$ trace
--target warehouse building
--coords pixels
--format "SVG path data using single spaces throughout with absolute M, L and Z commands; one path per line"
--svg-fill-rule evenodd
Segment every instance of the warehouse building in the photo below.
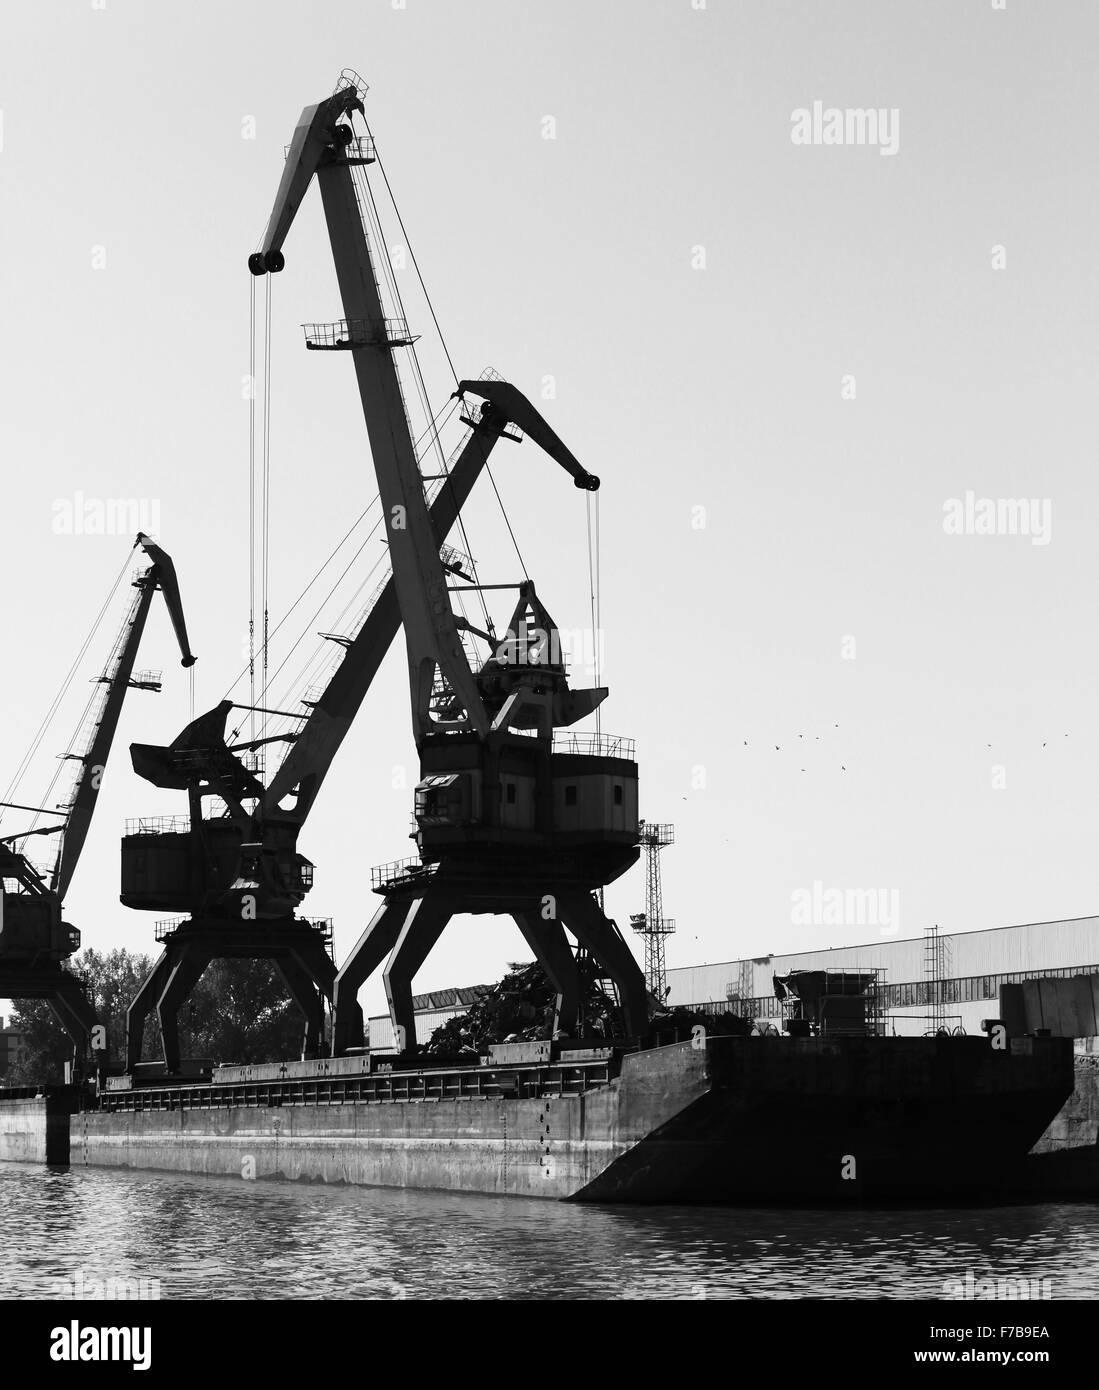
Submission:
M 5 1019 L 0 1016 L 0 1082 L 4 1079 L 15 1065 L 27 1060 L 26 1035 L 13 1025 L 5 1026 Z
M 877 971 L 888 1033 L 917 1036 L 938 1025 L 979 1034 L 982 1020 L 998 1016 L 1000 985 L 1036 978 L 1099 974 L 1099 916 L 1074 919 L 901 939 L 881 938 L 873 942 L 790 954 L 769 954 L 718 963 L 667 969 L 668 1004 L 731 1012 L 782 1027 L 782 1006 L 774 991 L 774 977 L 800 970 Z M 437 991 L 416 997 L 417 1042 L 426 1043 L 435 1027 L 467 1009 L 488 987 Z M 394 1051 L 392 1026 L 387 1015 L 370 1019 L 370 1042 L 373 1051 Z
M 726 1009 L 781 1025 L 782 1007 L 774 992 L 773 978 L 799 970 L 877 971 L 889 1033 L 921 1035 L 931 1025 L 933 1004 L 937 997 L 947 1026 L 963 1028 L 967 1033 L 979 1033 L 981 1020 L 997 1016 L 1000 985 L 1040 977 L 1099 973 L 1099 916 L 952 934 L 901 939 L 883 938 L 873 942 L 792 954 L 771 954 L 715 964 L 668 969 L 669 1004 Z
M 417 1044 L 423 1044 L 430 1040 L 433 1031 L 453 1017 L 464 1013 L 490 986 L 481 985 L 472 987 L 447 989 L 414 996 L 413 1001 L 416 1020 Z M 389 1014 L 369 1018 L 369 1045 L 372 1052 L 396 1052 L 393 1027 Z

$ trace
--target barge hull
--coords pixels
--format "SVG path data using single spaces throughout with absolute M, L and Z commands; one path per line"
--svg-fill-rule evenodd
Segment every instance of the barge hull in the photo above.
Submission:
M 191 1088 L 186 1105 L 114 1093 L 113 1107 L 73 1115 L 72 1163 L 254 1178 L 300 1180 L 602 1202 L 733 1203 L 988 1199 L 1016 1189 L 1025 1157 L 1073 1091 L 1071 1041 L 1059 1039 L 1018 1039 L 998 1055 L 984 1039 L 709 1039 L 625 1055 L 614 1078 L 574 1094 L 551 1093 L 554 1067 L 515 1068 L 516 1094 L 409 1100 L 342 1099 L 302 1102 L 300 1088 L 280 1104 L 278 1087 L 265 1088 L 265 1103 L 237 1104 L 231 1088 Z

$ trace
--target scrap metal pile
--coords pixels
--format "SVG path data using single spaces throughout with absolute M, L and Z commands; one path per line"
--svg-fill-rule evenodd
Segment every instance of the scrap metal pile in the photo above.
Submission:
M 436 1028 L 422 1050 L 432 1056 L 461 1057 L 484 1055 L 490 1045 L 505 1042 L 536 1041 L 552 1039 L 556 992 L 539 963 L 511 964 L 508 973 L 463 1014 L 455 1016 Z M 623 1034 L 620 1009 L 596 978 L 582 964 L 579 1036 L 611 1039 Z M 680 1007 L 655 1010 L 651 1020 L 654 1030 L 669 1033 L 680 1031 L 689 1035 L 693 1026 L 700 1024 L 715 1034 L 745 1035 L 753 1030 L 751 1022 L 730 1014 L 711 1014 Z
M 552 1037 L 556 992 L 538 963 L 510 964 L 508 973 L 464 1014 L 452 1018 L 435 1030 L 423 1050 L 429 1054 L 455 1056 L 483 1054 L 489 1045 L 509 1041 L 545 1040 Z M 582 972 L 581 1015 L 585 1023 L 585 1033 L 610 1037 L 614 1031 L 615 1004 L 595 980 L 585 979 Z

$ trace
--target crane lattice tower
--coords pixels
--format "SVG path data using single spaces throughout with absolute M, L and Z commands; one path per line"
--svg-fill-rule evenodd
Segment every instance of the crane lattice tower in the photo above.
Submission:
M 674 843 L 674 825 L 640 821 L 638 843 L 645 853 L 646 876 L 646 912 L 631 916 L 631 926 L 645 938 L 645 972 L 647 985 L 651 993 L 663 1004 L 666 994 L 665 938 L 675 932 L 675 920 L 663 917 L 663 910 L 660 854 L 663 848 Z

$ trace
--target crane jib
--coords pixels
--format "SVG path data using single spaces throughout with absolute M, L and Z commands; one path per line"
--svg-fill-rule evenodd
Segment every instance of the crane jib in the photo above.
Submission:
M 63 902 L 85 844 L 127 691 L 132 687 L 133 669 L 156 588 L 163 591 L 185 668 L 196 663 L 189 645 L 174 563 L 166 552 L 141 533 L 137 541 L 153 563 L 137 582 L 138 591 L 103 681 L 104 689 L 85 752 L 81 756 L 81 767 L 67 810 L 65 828 L 50 886 Z

